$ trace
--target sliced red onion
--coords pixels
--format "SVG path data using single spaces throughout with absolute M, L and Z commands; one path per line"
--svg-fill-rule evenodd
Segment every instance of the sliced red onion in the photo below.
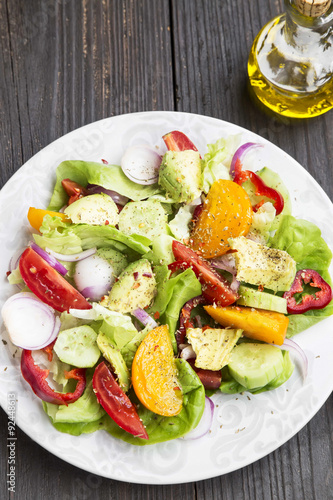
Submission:
M 40 349 L 48 345 L 57 337 L 60 327 L 60 321 L 59 317 L 55 315 L 54 309 L 41 301 L 33 294 L 29 292 L 21 292 L 10 297 L 3 306 L 2 311 L 2 317 L 11 340 L 13 344 L 23 349 L 34 350 Z
M 196 358 L 196 354 L 191 345 L 185 345 L 185 346 L 181 351 L 180 357 L 186 360 Z
M 156 183 L 158 180 L 160 166 L 162 159 L 160 155 L 154 150 L 147 146 L 132 146 L 126 150 L 121 160 L 121 167 L 125 175 L 134 182 L 143 185 L 148 185 Z
M 289 339 L 285 339 L 284 343 L 280 346 L 275 344 L 270 344 L 280 348 L 282 350 L 286 350 L 295 354 L 300 362 L 300 366 L 303 379 L 304 380 L 306 379 L 308 371 L 308 360 L 306 355 L 302 348 L 295 342 L 293 340 Z
M 202 204 L 202 199 L 203 198 L 199 197 L 197 198 L 190 203 L 188 204 L 191 206 L 197 206 Z
M 239 289 L 240 285 L 240 281 L 237 280 L 235 276 L 233 276 L 232 283 L 231 281 L 230 287 L 233 292 L 237 293 Z
M 99 194 L 103 193 L 106 194 L 112 198 L 115 203 L 120 205 L 123 206 L 129 201 L 129 198 L 122 195 L 115 191 L 107 189 L 101 186 L 93 184 L 89 184 L 87 187 L 88 194 Z
M 219 269 L 224 270 L 234 275 L 236 275 L 237 270 L 236 269 L 236 262 L 233 253 L 229 253 L 231 254 L 225 254 L 217 258 L 212 259 L 209 261 L 212 266 Z
M 77 288 L 85 298 L 89 298 L 94 301 L 98 301 L 109 292 L 114 282 L 115 278 L 113 266 L 105 259 L 97 255 L 93 255 L 82 260 L 78 261 L 75 268 L 74 279 Z
M 19 261 L 22 254 L 25 249 L 26 248 L 24 248 L 15 252 L 11 258 L 9 264 L 9 271 L 11 272 L 18 268 L 19 264 Z
M 155 321 L 144 309 L 138 308 L 131 313 L 131 314 L 137 319 L 145 326 L 149 326 L 153 329 L 157 327 L 158 325 Z
M 240 146 L 236 151 L 232 159 L 229 173 L 232 179 L 234 179 L 235 173 L 235 166 L 238 159 L 242 162 L 242 161 L 246 153 L 255 148 L 259 148 L 263 147 L 263 144 L 255 143 L 248 142 Z
M 214 403 L 210 398 L 206 396 L 205 399 L 205 406 L 203 414 L 199 423 L 196 428 L 189 432 L 182 438 L 185 440 L 195 440 L 200 438 L 206 435 L 209 431 L 211 427 L 213 421 L 214 409 Z
M 55 252 L 52 250 L 48 248 L 45 249 L 47 253 L 53 256 L 57 259 L 67 262 L 77 262 L 85 259 L 95 254 L 97 250 L 97 248 L 93 247 L 95 248 L 88 249 L 79 253 L 73 254 L 63 254 Z
M 53 255 L 51 255 L 44 250 L 35 243 L 31 241 L 30 246 L 30 247 L 46 261 L 52 267 L 62 275 L 66 275 L 68 271 L 67 271 L 66 267 L 61 264 Z

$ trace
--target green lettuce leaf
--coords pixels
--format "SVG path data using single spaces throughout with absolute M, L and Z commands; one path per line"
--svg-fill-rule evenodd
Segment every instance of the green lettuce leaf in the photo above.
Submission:
M 160 316 L 159 319 L 160 324 L 167 324 L 173 345 L 174 349 L 176 349 L 175 333 L 181 309 L 186 302 L 196 296 L 200 295 L 202 290 L 200 282 L 196 277 L 192 269 L 188 269 L 173 278 L 168 279 L 170 273 L 166 266 L 160 266 L 160 269 L 154 269 L 157 277 L 157 295 L 153 304 L 149 309 L 147 313 L 151 314 L 158 312 Z
M 56 173 L 56 184 L 47 210 L 59 211 L 61 207 L 67 204 L 68 196 L 64 190 L 61 183 L 62 180 L 68 178 L 76 182 L 85 187 L 89 184 L 96 184 L 110 190 L 115 191 L 122 195 L 127 197 L 133 201 L 137 201 L 145 199 L 153 195 L 161 193 L 161 189 L 156 184 L 149 186 L 142 186 L 131 181 L 124 174 L 120 166 L 110 165 L 105 165 L 93 162 L 88 162 L 76 160 L 63 161 L 57 168 Z
M 92 383 L 93 370 L 87 370 L 87 382 L 86 387 L 81 397 L 76 401 L 68 405 L 57 405 L 43 402 L 44 411 L 49 415 L 53 424 L 63 423 L 76 424 L 76 423 L 85 424 L 100 420 L 105 414 L 105 412 L 97 400 L 95 393 L 93 392 Z
M 132 259 L 146 253 L 150 250 L 149 244 L 151 243 L 149 239 L 138 235 L 126 235 L 112 226 L 94 226 L 86 224 L 74 224 L 63 222 L 57 217 L 53 217 L 46 215 L 43 220 L 43 223 L 40 229 L 41 235 L 35 234 L 34 238 L 37 244 L 43 249 L 48 248 L 58 253 L 69 254 L 78 253 L 84 250 L 95 247 L 100 248 L 112 248 L 121 252 Z
M 231 135 L 226 138 L 222 137 L 215 144 L 208 144 L 208 151 L 204 157 L 204 162 L 202 178 L 203 180 L 203 191 L 207 194 L 211 186 L 216 180 L 221 179 L 229 180 L 230 178 L 229 171 L 232 158 L 240 142 L 240 135 Z

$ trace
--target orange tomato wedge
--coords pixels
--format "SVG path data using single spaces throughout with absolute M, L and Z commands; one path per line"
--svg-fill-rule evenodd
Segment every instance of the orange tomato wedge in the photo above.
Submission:
M 135 393 L 142 404 L 147 408 L 158 415 L 167 416 L 174 416 L 179 414 L 182 408 L 182 394 L 177 377 L 177 373 L 172 346 L 167 325 L 163 325 L 151 330 L 146 336 L 140 345 L 135 355 L 132 366 L 132 382 Z
M 220 307 L 204 306 L 204 310 L 219 323 L 225 327 L 235 328 L 244 330 L 243 335 L 249 338 L 279 345 L 282 345 L 285 339 L 289 321 L 288 317 L 280 313 L 274 311 L 262 310 L 248 307 L 234 306 Z
M 217 257 L 226 253 L 230 248 L 228 239 L 240 236 L 245 236 L 249 231 L 252 221 L 252 206 L 248 195 L 244 189 L 233 181 L 220 179 L 213 183 L 204 203 L 203 209 L 196 223 L 191 235 L 190 244 L 193 250 L 199 251 L 201 256 L 205 258 L 210 258 Z
M 43 221 L 45 215 L 50 215 L 51 217 L 55 216 L 59 217 L 64 221 L 70 221 L 70 219 L 63 213 L 45 210 L 32 207 L 30 207 L 27 216 L 28 219 L 30 224 L 34 229 L 39 230 L 40 226 L 42 225 Z

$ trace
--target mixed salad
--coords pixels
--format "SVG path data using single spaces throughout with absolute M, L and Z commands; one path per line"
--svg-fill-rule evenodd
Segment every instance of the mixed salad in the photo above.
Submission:
M 11 261 L 7 280 L 22 289 L 7 300 L 2 309 L 2 316 L 12 343 L 22 349 L 21 368 L 23 377 L 43 403 L 43 407 L 56 429 L 75 435 L 103 429 L 118 438 L 136 445 L 152 444 L 185 436 L 196 437 L 208 432 L 214 406 L 210 397 L 216 391 L 230 394 L 273 390 L 288 380 L 295 368 L 288 352 L 293 351 L 299 358 L 305 377 L 308 364 L 304 352 L 291 337 L 333 313 L 332 292 L 328 270 L 332 255 L 317 225 L 292 216 L 288 190 L 277 173 L 265 167 L 256 172 L 244 169 L 244 158 L 250 150 L 265 146 L 255 143 L 239 144 L 240 136 L 222 138 L 207 147 L 208 151 L 203 157 L 190 139 L 178 130 L 162 136 L 167 149 L 163 156 L 151 145 L 129 147 L 123 156 L 121 166 L 81 161 L 64 161 L 57 167 L 55 187 L 47 209 L 30 207 L 27 215 L 32 229 L 32 242 Z

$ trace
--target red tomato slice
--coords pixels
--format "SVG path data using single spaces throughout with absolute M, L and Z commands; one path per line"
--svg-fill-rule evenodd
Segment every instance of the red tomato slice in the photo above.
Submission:
M 62 186 L 69 197 L 68 204 L 69 205 L 73 203 L 79 199 L 87 195 L 88 195 L 88 191 L 82 186 L 74 181 L 73 181 L 69 179 L 64 179 L 61 181 L 62 185 Z
M 176 130 L 168 133 L 163 136 L 163 139 L 169 151 L 180 151 L 191 150 L 198 151 L 198 150 L 191 140 L 182 132 Z
M 128 397 L 119 386 L 114 377 L 111 371 L 103 360 L 96 368 L 93 377 L 93 388 L 98 401 L 111 418 L 124 430 L 135 436 L 144 439 L 149 439 L 148 435 L 137 413 L 136 409 Z
M 19 267 L 23 280 L 30 290 L 42 301 L 60 312 L 67 311 L 71 308 L 78 309 L 91 309 L 91 304 L 71 285 L 41 257 L 30 247 L 23 252 L 19 262 Z
M 176 260 L 186 262 L 193 270 L 202 285 L 202 293 L 209 302 L 218 304 L 224 306 L 233 304 L 239 297 L 237 293 L 233 292 L 230 288 L 230 284 L 212 268 L 210 266 L 205 260 L 201 258 L 192 250 L 174 239 L 172 245 L 172 249 Z

